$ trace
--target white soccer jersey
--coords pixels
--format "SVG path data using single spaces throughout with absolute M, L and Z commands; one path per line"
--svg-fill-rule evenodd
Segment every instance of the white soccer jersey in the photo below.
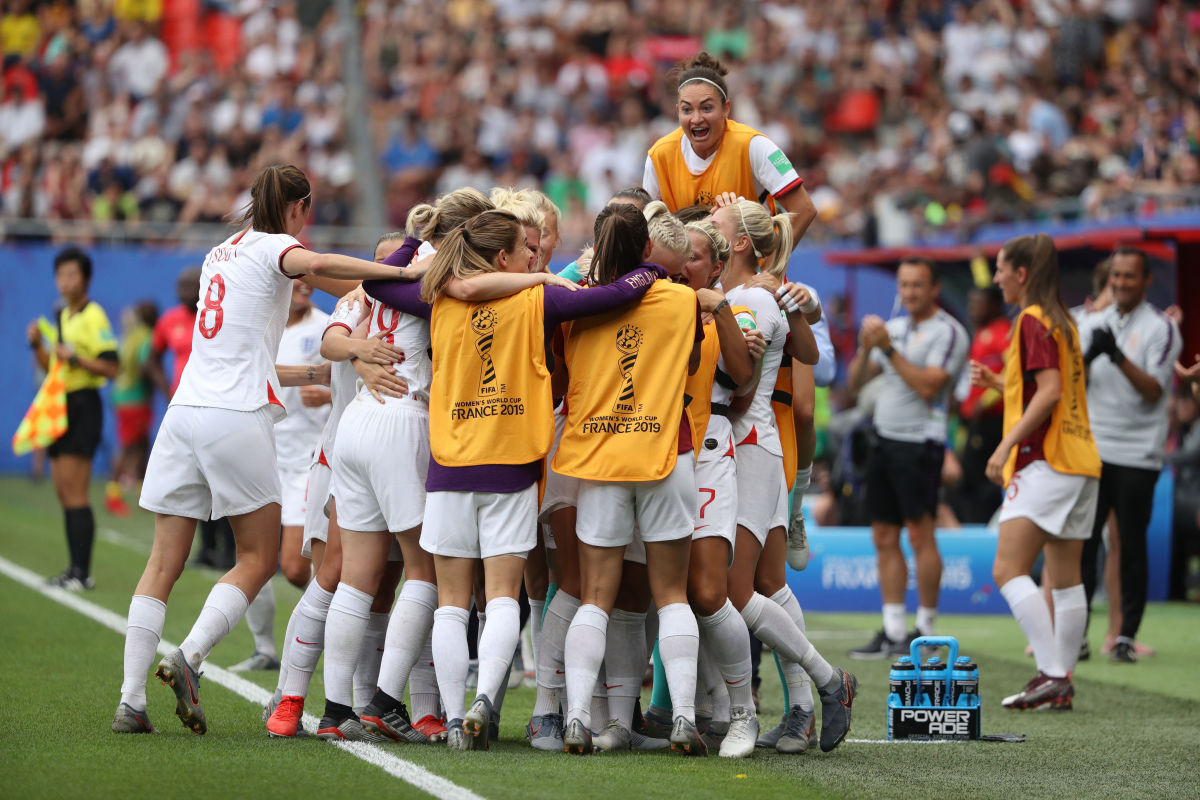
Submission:
M 767 344 L 760 379 L 750 406 L 745 413 L 732 417 L 734 441 L 737 445 L 757 443 L 773 455 L 782 456 L 782 449 L 775 422 L 771 401 L 786 342 L 790 329 L 771 293 L 762 288 L 742 286 L 726 291 L 729 304 L 744 306 L 752 312 L 754 325 L 763 332 Z M 740 314 L 739 323 L 745 326 L 745 314 Z
M 711 461 L 725 456 L 729 451 L 732 435 L 732 425 L 728 415 L 712 413 L 708 419 L 703 442 L 692 442 L 700 461 Z M 715 380 L 712 387 L 711 402 L 728 407 L 732 399 L 732 390 Z M 719 356 L 717 362 L 717 373 L 728 375 L 723 356 Z M 710 440 L 717 442 L 717 447 L 709 448 L 706 443 Z
M 428 321 L 406 314 L 377 301 L 369 300 L 368 312 L 370 316 L 367 333 L 369 337 L 382 335 L 383 340 L 395 346 L 405 353 L 404 361 L 393 366 L 393 371 L 408 383 L 408 393 L 402 398 L 384 397 L 385 404 L 417 404 L 424 410 L 428 409 L 429 393 L 432 377 L 431 345 Z M 369 391 L 360 380 L 358 393 L 361 398 L 374 401 Z
M 321 435 L 321 443 L 317 452 L 317 459 L 329 466 L 333 455 L 337 429 L 343 412 L 357 392 L 357 374 L 350 360 L 331 363 L 331 400 L 328 417 Z M 327 320 L 326 331 L 333 326 L 345 327 L 352 332 L 366 316 L 364 304 L 357 301 L 353 303 L 339 304 Z
M 293 278 L 282 271 L 282 258 L 289 249 L 302 246 L 294 237 L 284 234 L 266 234 L 247 228 L 211 250 L 203 263 L 196 326 L 193 332 L 191 354 L 170 404 L 252 411 L 269 404 L 276 421 L 286 415 L 275 370 L 277 352 L 288 315 Z
M 330 413 L 330 406 L 307 407 L 302 404 L 300 387 L 281 387 L 280 399 L 288 410 L 288 416 L 276 425 L 278 459 L 281 467 L 307 469 L 316 455 L 321 441 L 322 432 Z M 324 360 L 320 353 L 321 339 L 330 316 L 313 306 L 300 321 L 284 328 L 275 363 L 287 366 L 320 365 Z

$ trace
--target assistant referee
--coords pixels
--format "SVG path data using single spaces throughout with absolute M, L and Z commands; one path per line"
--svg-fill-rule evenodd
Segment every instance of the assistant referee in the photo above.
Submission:
M 65 363 L 64 382 L 66 391 L 67 431 L 47 448 L 53 483 L 64 514 L 70 564 L 62 574 L 49 578 L 51 584 L 72 591 L 94 588 L 90 566 L 95 533 L 95 522 L 88 495 L 93 457 L 100 442 L 103 424 L 103 410 L 99 391 L 108 379 L 116 376 L 119 366 L 116 340 L 107 316 L 101 306 L 87 298 L 92 272 L 92 260 L 78 247 L 67 247 L 54 258 L 55 283 L 64 305 L 57 315 L 58 343 L 54 345 L 57 357 Z M 31 322 L 26 333 L 39 367 L 49 369 L 50 354 L 37 322 Z

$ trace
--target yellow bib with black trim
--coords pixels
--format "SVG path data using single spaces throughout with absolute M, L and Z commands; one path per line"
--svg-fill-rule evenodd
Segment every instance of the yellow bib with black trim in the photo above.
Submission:
M 1090 426 L 1087 407 L 1085 369 L 1077 338 L 1075 347 L 1068 347 L 1067 335 L 1075 336 L 1074 331 L 1066 332 L 1057 329 L 1052 333 L 1058 349 L 1059 371 L 1062 377 L 1062 394 L 1052 413 L 1043 446 L 1046 461 L 1057 472 L 1095 477 L 1100 477 L 1101 462 Z M 1005 359 L 1003 428 L 1005 435 L 1016 425 L 1024 411 L 1024 377 L 1021 359 L 1021 321 L 1024 316 L 1031 315 L 1047 328 L 1051 324 L 1038 305 L 1032 305 L 1023 310 L 1013 326 L 1013 333 Z M 1018 448 L 1014 447 L 1004 467 L 1004 480 L 1006 487 L 1014 472 Z
M 553 463 L 554 470 L 563 475 L 593 480 L 618 481 L 649 481 L 664 478 L 675 467 L 678 447 L 678 428 L 682 415 L 685 381 L 695 333 L 696 297 L 692 289 L 659 279 L 632 309 L 576 319 L 567 332 L 565 356 L 570 379 L 567 395 L 567 420 Z
M 58 318 L 60 325 L 59 340 L 70 347 L 76 355 L 93 360 L 104 353 L 117 353 L 118 343 L 106 314 L 98 303 L 90 301 L 78 312 L 73 314 L 68 310 L 61 311 Z M 83 389 L 100 389 L 107 383 L 107 379 L 80 367 L 76 367 L 65 364 L 63 379 L 64 387 L 67 393 Z
M 657 176 L 661 198 L 672 212 L 693 205 L 711 206 L 718 195 L 724 192 L 730 192 L 754 201 L 758 200 L 749 153 L 750 140 L 762 133 L 750 127 L 730 119 L 726 121 L 726 128 L 716 153 L 707 168 L 699 175 L 693 175 L 684 160 L 681 148 L 684 135 L 683 129 L 679 128 L 658 140 L 650 149 L 648 154 Z M 768 197 L 768 206 L 773 214 L 777 211 L 774 200 Z
M 444 295 L 434 302 L 430 326 L 434 368 L 430 392 L 429 424 L 431 453 L 439 464 L 452 467 L 491 464 L 525 464 L 542 458 L 549 452 L 554 433 L 550 377 L 545 352 L 543 286 L 537 286 L 505 298 L 470 304 Z

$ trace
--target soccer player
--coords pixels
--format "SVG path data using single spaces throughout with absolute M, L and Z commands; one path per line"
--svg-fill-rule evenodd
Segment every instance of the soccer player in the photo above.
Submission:
M 154 302 L 146 300 L 125 309 L 122 314 L 122 332 L 119 359 L 120 366 L 113 388 L 113 400 L 117 421 L 117 436 L 119 449 L 113 463 L 112 477 L 106 486 L 106 509 L 119 516 L 129 516 L 130 510 L 123 497 L 123 488 L 132 486 L 143 477 L 149 450 L 149 434 L 153 385 L 148 369 L 152 332 L 157 320 L 158 310 Z
M 87 298 L 92 274 L 92 261 L 85 252 L 75 247 L 68 247 L 57 254 L 54 260 L 55 283 L 63 303 L 57 318 L 58 335 L 53 347 L 54 357 L 66 364 L 63 380 L 66 393 L 67 430 L 46 448 L 56 494 L 63 509 L 70 564 L 62 573 L 49 579 L 50 584 L 71 591 L 89 590 L 95 587 L 90 571 L 95 534 L 95 522 L 88 495 L 93 456 L 100 443 L 103 425 L 103 411 L 99 389 L 119 372 L 117 342 L 102 306 Z M 52 354 L 43 339 L 40 327 L 36 321 L 30 323 L 27 330 L 28 341 L 39 367 L 48 371 Z
M 1045 234 L 1010 239 L 997 257 L 995 280 L 1007 301 L 1023 309 L 1014 326 L 1002 376 L 975 361 L 971 366 L 972 384 L 1004 394 L 1004 437 L 986 464 L 987 478 L 1005 487 L 993 577 L 1033 650 L 1039 672 L 1022 691 L 1001 701 L 1006 708 L 1070 710 L 1074 694 L 1071 678 L 1088 616 L 1080 572 L 1082 544 L 1091 535 L 1102 464 L 1090 429 L 1083 359 L 1075 326 L 1061 298 L 1057 254 L 1052 240 Z M 1043 553 L 1053 587 L 1053 621 L 1048 605 L 1029 574 L 1039 553 Z
M 493 698 L 510 665 L 519 635 L 518 597 L 526 553 L 532 548 L 537 507 L 537 482 L 552 438 L 551 393 L 545 358 L 545 342 L 554 324 L 585 314 L 603 312 L 640 297 L 652 282 L 654 272 L 646 269 L 615 285 L 576 293 L 574 284 L 547 273 L 527 273 L 534 256 L 525 245 L 525 228 L 508 212 L 494 211 L 482 213 L 448 235 L 420 285 L 366 283 L 368 294 L 396 308 L 429 319 L 435 369 L 430 395 L 430 462 L 421 546 L 434 555 L 439 595 L 433 630 L 434 663 L 449 723 L 448 746 L 458 749 L 487 748 Z M 480 641 L 478 691 L 469 711 L 464 711 L 467 652 L 466 631 L 476 558 L 483 558 L 487 622 Z M 450 295 L 457 282 L 475 276 L 492 279 L 487 285 L 528 286 L 514 295 L 487 300 L 483 285 L 474 287 L 467 302 Z
M 305 518 L 305 500 L 310 466 L 320 444 L 321 432 L 329 415 L 330 391 L 325 386 L 282 387 L 280 402 L 292 411 L 276 427 L 277 453 L 283 497 L 280 559 L 282 571 L 289 582 L 303 591 L 311 576 L 311 563 L 302 555 Z M 277 356 L 277 363 L 287 365 L 317 365 L 321 363 L 320 342 L 329 317 L 311 303 L 312 288 L 297 279 L 293 284 L 289 313 Z M 272 584 L 268 582 L 246 611 L 246 621 L 254 640 L 254 653 L 247 659 L 230 667 L 231 671 L 276 670 L 280 665 L 274 638 L 276 604 Z
M 685 375 L 698 364 L 702 328 L 694 292 L 669 283 L 654 282 L 642 303 L 630 309 L 571 324 L 565 351 L 570 380 L 567 397 L 568 416 L 553 466 L 559 473 L 579 479 L 576 532 L 580 542 L 581 604 L 567 632 L 565 653 L 567 706 L 564 751 L 583 754 L 594 751 L 590 730 L 592 693 L 605 653 L 609 616 L 614 609 L 624 551 L 633 542 L 635 521 L 645 547 L 650 590 L 659 611 L 659 649 L 675 703 L 672 747 L 701 755 L 707 748 L 695 726 L 694 703 L 699 632 L 685 595 L 688 554 L 697 505 L 690 433 L 682 410 Z M 634 280 L 652 248 L 645 218 L 627 203 L 609 204 L 597 218 L 589 282 L 605 288 Z
M 911 637 L 934 634 L 942 567 L 935 536 L 935 519 L 947 431 L 947 404 L 955 379 L 965 363 L 969 340 L 961 324 L 936 304 L 940 283 L 934 264 L 923 259 L 905 259 L 897 270 L 898 298 L 908 315 L 886 321 L 872 314 L 863 319 L 859 337 L 860 346 L 850 366 L 850 385 L 856 390 L 878 375 L 884 375 L 874 417 L 876 439 L 869 458 L 867 493 L 881 589 L 883 627 L 869 643 L 850 652 L 852 658 L 873 659 L 906 654 Z M 916 561 L 918 599 L 915 631 L 907 633 L 905 599 L 908 570 L 900 544 L 901 527 L 906 528 Z
M 722 195 L 711 219 L 731 246 L 730 266 L 721 278 L 728 301 L 749 308 L 753 318 L 739 320 L 743 326 L 752 324 L 763 331 L 768 344 L 754 391 L 745 395 L 732 419 L 738 487 L 737 538 L 729 580 L 729 597 L 752 633 L 775 650 L 785 662 L 784 675 L 790 700 L 775 747 L 782 752 L 805 753 L 816 728 L 811 686 L 815 682 L 822 702 L 821 750 L 830 751 L 842 741 L 849 730 L 853 700 L 858 688 L 856 677 L 830 665 L 805 636 L 802 609 L 785 581 L 787 495 L 782 446 L 771 401 L 784 351 L 803 364 L 815 364 L 820 353 L 805 314 L 812 296 L 799 284 L 785 284 L 778 298 L 750 283 L 759 270 L 780 275 L 791 252 L 791 228 L 785 215 L 770 216 L 762 204 Z
M 355 286 L 352 279 L 395 277 L 397 268 L 340 255 L 311 253 L 297 241 L 312 205 L 309 179 L 297 167 L 271 165 L 257 175 L 240 231 L 208 252 L 202 271 L 202 306 L 197 317 L 190 356 L 151 453 L 140 505 L 156 514 L 154 539 L 149 560 L 130 603 L 121 698 L 111 729 L 122 734 L 154 731 L 145 711 L 145 682 L 164 624 L 167 599 L 187 560 L 198 519 L 229 515 L 238 543 L 238 563 L 213 587 L 197 620 L 181 646 L 161 661 L 155 675 L 172 687 L 177 699 L 176 714 L 186 727 L 201 735 L 208 728 L 199 697 L 199 667 L 215 645 L 229 633 L 278 566 L 281 497 L 273 425 L 286 411 L 278 400 L 280 384 L 298 385 L 320 381 L 319 367 L 275 367 L 275 356 L 287 317 L 294 277 L 340 297 Z
M 1088 370 L 1088 405 L 1093 433 L 1103 462 L 1095 526 L 1083 552 L 1083 580 L 1089 602 L 1097 584 L 1097 557 L 1104 526 L 1111 510 L 1116 512 L 1116 535 L 1119 539 L 1121 624 L 1115 642 L 1109 643 L 1111 661 L 1127 663 L 1135 662 L 1135 639 L 1145 610 L 1148 582 L 1146 535 L 1153 504 L 1154 489 L 1162 468 L 1167 432 L 1167 402 L 1174 366 L 1183 345 L 1176 323 L 1146 301 L 1151 275 L 1143 252 L 1133 249 L 1120 249 L 1112 256 L 1108 286 L 1115 301 L 1103 310 L 1085 316 L 1080 326 L 1080 344 Z

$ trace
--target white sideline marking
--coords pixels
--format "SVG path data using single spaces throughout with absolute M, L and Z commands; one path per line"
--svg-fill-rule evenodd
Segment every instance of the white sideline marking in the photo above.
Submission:
M 420 766 L 396 756 L 374 745 L 362 742 L 336 742 L 334 746 L 441 800 L 485 800 L 481 796 L 468 789 L 432 773 Z M 47 585 L 43 577 L 0 556 L 0 573 L 58 603 L 87 617 L 121 635 L 125 634 L 127 626 L 126 618 L 60 588 Z M 204 666 L 205 678 L 239 695 L 248 701 L 264 707 L 273 695 L 270 691 L 207 661 Z M 161 639 L 158 649 L 159 654 L 167 655 L 179 646 Z M 307 728 L 313 729 L 320 721 L 313 716 L 305 713 L 303 720 Z
M 143 555 L 148 555 L 151 548 L 141 541 L 111 528 L 100 528 L 98 532 L 99 538 L 107 543 L 121 547 Z
M 962 743 L 958 740 L 921 740 L 909 739 L 905 740 L 873 739 L 848 739 L 843 740 L 845 743 L 866 744 L 925 745 L 954 744 Z

